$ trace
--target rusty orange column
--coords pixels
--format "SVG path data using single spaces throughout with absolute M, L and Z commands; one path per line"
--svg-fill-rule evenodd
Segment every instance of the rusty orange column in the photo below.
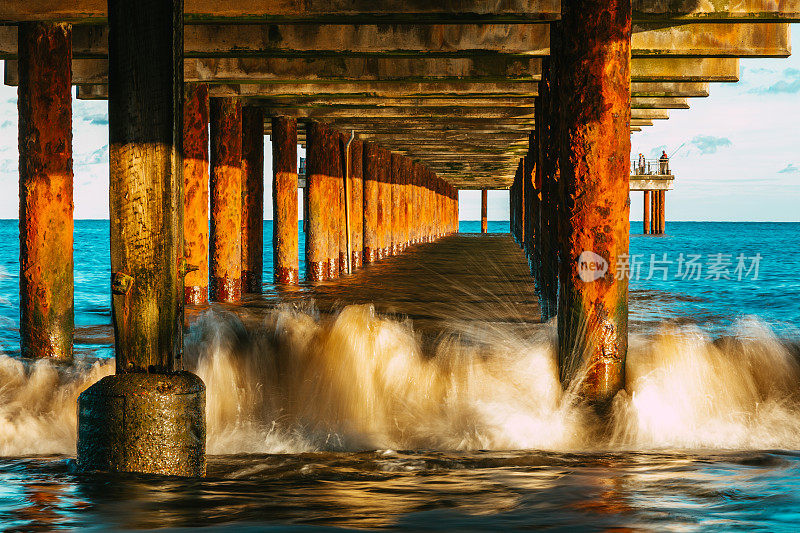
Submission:
M 413 163 L 410 187 L 410 194 L 411 198 L 410 203 L 410 238 L 411 244 L 419 244 L 419 230 L 420 226 L 419 213 L 419 177 L 421 169 L 421 165 L 417 163 Z
M 643 193 L 643 234 L 646 235 L 650 233 L 650 210 L 651 206 L 650 191 L 646 189 Z
M 411 231 L 410 227 L 412 219 L 411 206 L 411 185 L 414 166 L 414 161 L 407 157 L 404 157 L 403 161 L 402 186 L 402 204 L 401 208 L 402 230 L 402 246 L 404 250 L 410 246 L 411 242 Z
M 454 233 L 460 233 L 459 218 L 459 190 L 454 188 L 454 206 L 453 204 L 454 210 L 453 215 Z
M 562 4 L 561 33 L 555 32 L 555 45 L 551 42 L 552 57 L 558 62 L 561 101 L 560 164 L 563 196 L 561 284 L 559 312 L 559 362 L 562 382 L 568 383 L 586 371 L 578 390 L 586 400 L 599 407 L 607 406 L 624 384 L 628 336 L 628 278 L 617 271 L 617 264 L 629 253 L 629 199 L 632 11 L 630 0 L 576 0 Z
M 71 26 L 67 24 L 39 23 L 25 23 L 19 25 L 19 86 L 18 90 L 20 209 L 19 216 L 20 238 L 20 332 L 22 356 L 67 361 L 72 360 L 74 319 L 73 294 L 73 167 L 72 159 Z
M 398 223 L 397 230 L 398 234 L 397 239 L 397 247 L 398 253 L 402 253 L 406 249 L 407 241 L 406 239 L 408 219 L 406 217 L 406 203 L 408 199 L 406 196 L 406 181 L 408 177 L 408 168 L 411 161 L 408 157 L 402 156 L 400 159 L 400 172 L 397 176 L 397 197 L 400 203 L 397 207 L 398 215 Z
M 272 197 L 273 205 L 273 248 L 274 282 L 280 284 L 299 284 L 298 201 L 297 144 L 297 119 L 282 117 L 273 117 L 271 130 L 273 177 Z
M 271 131 L 273 178 L 272 196 L 273 206 L 273 250 L 274 280 L 276 284 L 299 284 L 298 184 L 297 163 L 297 119 L 282 117 L 273 117 Z
M 481 233 L 488 233 L 488 227 L 487 214 L 488 192 L 485 188 L 481 192 Z
M 331 162 L 328 155 L 331 150 L 330 143 L 332 136 L 327 133 L 325 125 L 313 121 L 306 124 L 306 185 L 308 201 L 308 209 L 304 214 L 307 224 L 305 250 L 306 276 L 309 281 L 322 281 L 326 279 L 328 267 L 328 249 L 329 231 L 328 227 L 329 191 L 328 183 L 330 174 L 335 173 L 335 169 L 331 169 Z
M 339 131 L 339 149 L 340 155 L 339 160 L 341 167 L 340 179 L 337 185 L 339 213 L 338 226 L 339 230 L 338 234 L 339 238 L 338 269 L 340 275 L 347 274 L 347 208 L 345 196 L 345 173 L 348 163 L 346 159 L 346 145 L 349 137 Z
M 662 189 L 659 193 L 659 230 L 660 234 L 666 234 L 666 229 L 665 227 L 666 223 L 666 209 L 665 205 L 666 199 L 666 191 Z
M 187 266 L 187 272 L 184 278 L 184 300 L 186 304 L 202 305 L 208 302 L 209 257 L 209 214 L 208 210 L 209 198 L 209 136 L 208 132 L 209 120 L 209 92 L 207 84 L 186 84 L 184 93 L 183 126 L 184 227 L 184 256 Z
M 344 270 L 342 266 L 346 251 L 346 247 L 344 231 L 343 168 L 344 163 L 342 153 L 343 141 L 341 132 L 326 124 L 327 134 L 330 138 L 328 146 L 329 150 L 326 155 L 330 160 L 330 173 L 327 180 L 328 188 L 327 212 L 328 216 L 328 252 L 327 279 L 337 279 Z
M 242 218 L 241 233 L 242 291 L 246 293 L 261 293 L 263 276 L 263 213 L 264 191 L 264 114 L 261 108 L 247 106 L 242 109 Z
M 363 266 L 364 236 L 364 191 L 363 168 L 363 145 L 361 141 L 354 140 L 350 145 L 350 154 L 349 161 L 350 169 L 349 173 L 350 181 L 350 206 L 351 240 L 351 263 L 353 270 L 359 269 Z
M 210 297 L 212 301 L 227 302 L 235 302 L 241 299 L 241 256 L 242 192 L 243 183 L 242 166 L 242 109 L 240 101 L 235 98 L 212 98 L 211 103 L 211 157 L 210 200 L 211 208 L 210 251 L 211 261 L 210 284 Z
M 390 162 L 390 191 L 391 195 L 390 214 L 390 229 L 389 233 L 390 237 L 390 255 L 396 255 L 399 253 L 400 229 L 400 205 L 401 201 L 400 194 L 401 193 L 399 185 L 401 177 L 402 167 L 402 156 L 400 154 L 392 152 Z
M 378 185 L 378 202 L 376 214 L 377 218 L 377 234 L 379 247 L 377 257 L 379 260 L 389 256 L 391 244 L 390 230 L 391 224 L 391 153 L 382 148 L 376 148 L 378 160 L 376 164 L 378 171 L 377 179 Z
M 370 142 L 365 142 L 362 149 L 363 183 L 363 260 L 364 264 L 371 264 L 378 260 L 380 247 L 379 240 L 379 224 L 378 220 L 379 202 L 379 184 L 380 174 L 379 167 L 380 159 L 377 145 Z

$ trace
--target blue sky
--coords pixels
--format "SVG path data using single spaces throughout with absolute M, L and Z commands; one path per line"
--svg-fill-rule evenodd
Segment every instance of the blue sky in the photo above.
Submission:
M 653 156 L 665 148 L 668 153 L 678 150 L 670 165 L 676 176 L 675 190 L 667 193 L 667 215 L 669 220 L 770 221 L 800 221 L 800 59 L 799 55 L 786 59 L 743 59 L 740 80 L 737 84 L 712 84 L 710 98 L 690 99 L 691 110 L 672 110 L 671 118 L 632 136 L 632 152 Z M 74 195 L 75 218 L 108 218 L 108 156 L 107 103 L 76 101 L 73 106 Z M 18 218 L 18 168 L 16 88 L 0 86 L 0 186 L 9 193 L 0 196 L 0 218 Z M 463 190 L 459 198 L 461 219 L 474 220 L 480 216 L 480 192 Z M 508 194 L 504 191 L 490 191 L 489 196 L 489 218 L 496 220 L 508 220 Z M 631 220 L 640 220 L 642 209 L 641 193 L 632 193 Z M 271 155 L 268 137 L 265 146 L 265 176 L 271 178 Z M 270 187 L 265 187 L 265 218 L 272 218 Z M 793 48 L 800 51 L 800 27 L 793 25 Z

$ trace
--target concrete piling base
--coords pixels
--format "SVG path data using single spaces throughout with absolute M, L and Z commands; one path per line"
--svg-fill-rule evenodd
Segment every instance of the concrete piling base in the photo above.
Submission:
M 206 466 L 205 449 L 205 386 L 199 377 L 186 371 L 173 374 L 153 374 L 135 373 L 107 376 L 82 393 L 78 401 L 78 431 L 77 462 L 81 471 L 130 472 L 193 477 L 205 475 Z

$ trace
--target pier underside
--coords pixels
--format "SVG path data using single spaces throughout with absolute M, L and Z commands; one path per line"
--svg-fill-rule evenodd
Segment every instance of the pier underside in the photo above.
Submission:
M 219 305 L 240 316 L 245 323 L 255 328 L 276 305 L 287 304 L 306 309 L 315 309 L 324 315 L 331 315 L 348 305 L 373 305 L 378 314 L 407 318 L 413 323 L 414 330 L 427 340 L 431 340 L 479 317 L 483 324 L 493 324 L 506 329 L 524 331 L 541 322 L 538 298 L 530 278 L 528 263 L 523 253 L 508 234 L 453 234 L 433 243 L 424 243 L 411 246 L 402 254 L 382 260 L 346 276 L 321 284 L 308 284 L 292 287 L 277 286 L 261 295 L 249 295 L 238 305 Z M 209 307 L 195 306 L 186 309 L 190 322 Z

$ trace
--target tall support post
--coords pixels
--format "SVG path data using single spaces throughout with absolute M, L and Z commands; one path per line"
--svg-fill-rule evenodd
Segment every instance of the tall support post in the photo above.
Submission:
M 273 175 L 272 197 L 273 205 L 273 251 L 274 281 L 278 284 L 299 284 L 298 186 L 297 161 L 297 119 L 282 117 L 273 117 L 271 132 Z
M 452 192 L 453 194 L 453 218 L 452 222 L 453 226 L 453 233 L 459 233 L 459 190 L 454 187 Z
M 71 68 L 72 53 L 70 24 L 24 23 L 19 26 L 19 78 L 18 97 L 19 125 L 20 324 L 21 352 L 24 357 L 71 361 L 73 353 L 74 308 L 73 303 L 73 190 Z
M 665 206 L 666 196 L 666 191 L 662 189 L 659 193 L 659 234 L 665 234 L 666 230 L 665 226 L 666 224 L 666 210 Z
M 79 469 L 193 476 L 205 474 L 205 388 L 200 378 L 182 370 L 183 328 L 183 168 L 181 155 L 183 79 L 182 50 L 183 13 L 181 0 L 142 1 L 108 0 L 109 47 L 110 233 L 112 311 L 115 339 L 116 375 L 103 378 L 81 394 L 78 401 L 77 462 Z
M 539 149 L 541 196 L 539 219 L 539 228 L 541 232 L 540 245 L 540 273 L 538 289 L 542 319 L 548 320 L 556 316 L 558 307 L 559 275 L 559 219 L 562 215 L 563 206 L 560 196 L 560 184 L 561 178 L 559 146 L 559 122 L 560 108 L 557 71 L 553 57 L 543 60 L 542 80 L 539 85 L 541 105 L 541 120 L 536 124 Z M 558 25 L 554 23 L 552 32 L 557 35 Z
M 657 214 L 658 210 L 657 203 L 657 191 L 654 190 L 650 195 L 650 210 L 651 214 L 650 221 L 650 234 L 657 234 Z
M 247 106 L 242 109 L 242 193 L 241 258 L 242 270 L 241 275 L 242 291 L 246 293 L 261 293 L 263 276 L 263 236 L 264 170 L 264 114 L 262 108 Z
M 648 235 L 650 232 L 650 220 L 651 216 L 650 211 L 651 203 L 649 190 L 645 190 L 643 193 L 643 234 Z
M 329 150 L 326 155 L 330 160 L 330 169 L 332 173 L 327 177 L 329 195 L 327 205 L 329 237 L 328 244 L 328 258 L 327 279 L 335 279 L 345 272 L 346 266 L 345 262 L 346 252 L 344 199 L 343 178 L 343 157 L 344 141 L 341 132 L 331 126 L 327 126 L 326 131 L 330 137 L 329 144 Z
M 391 153 L 387 150 L 383 148 L 378 148 L 378 161 L 377 165 L 379 170 L 378 191 L 378 206 L 377 213 L 379 242 L 380 246 L 378 255 L 378 259 L 383 259 L 389 256 L 391 251 Z
M 370 264 L 378 261 L 380 248 L 379 237 L 379 201 L 380 159 L 378 146 L 371 142 L 364 142 L 362 150 L 363 177 L 363 264 Z
M 400 183 L 402 168 L 402 156 L 392 151 L 391 156 L 390 179 L 391 203 L 390 210 L 391 214 L 390 235 L 390 255 L 397 255 L 400 250 L 400 227 L 401 223 L 400 216 L 401 194 L 399 183 Z
M 560 159 L 563 225 L 559 322 L 559 360 L 561 380 L 566 384 L 585 372 L 578 388 L 583 399 L 600 408 L 606 407 L 623 386 L 628 340 L 628 278 L 617 269 L 629 250 L 629 203 L 632 10 L 630 0 L 577 0 L 562 4 L 561 33 L 556 32 L 553 59 L 559 63 L 561 106 Z
M 209 255 L 209 132 L 209 89 L 207 84 L 186 84 L 184 94 L 183 117 L 183 166 L 184 188 L 184 257 L 187 264 L 187 271 L 184 281 L 184 300 L 186 304 L 199 305 L 208 303 Z
M 323 281 L 327 278 L 329 245 L 328 212 L 330 208 L 329 201 L 329 176 L 336 173 L 336 169 L 331 168 L 331 161 L 328 155 L 332 148 L 329 144 L 333 137 L 328 134 L 326 126 L 320 123 L 312 121 L 306 124 L 306 144 L 307 148 L 306 169 L 306 186 L 308 201 L 308 208 L 304 215 L 307 221 L 306 244 L 305 249 L 306 275 L 309 281 Z
M 335 130 L 339 141 L 337 145 L 338 150 L 337 159 L 339 166 L 339 179 L 333 184 L 335 188 L 335 193 L 338 200 L 337 210 L 338 214 L 336 235 L 338 236 L 338 253 L 336 260 L 337 274 L 343 275 L 348 273 L 347 267 L 348 263 L 348 251 L 347 242 L 348 236 L 347 229 L 347 204 L 345 196 L 345 172 L 347 163 L 346 156 L 346 147 L 348 139 L 342 132 Z
M 350 190 L 351 250 L 351 264 L 353 270 L 361 269 L 363 262 L 364 238 L 364 202 L 363 198 L 364 192 L 363 167 L 363 141 L 353 140 L 350 146 L 350 156 L 348 162 L 350 166 L 349 173 Z
M 403 157 L 402 192 L 402 203 L 401 207 L 402 229 L 402 244 L 404 250 L 411 245 L 411 235 L 412 213 L 411 209 L 412 205 L 412 178 L 415 164 L 413 160 L 407 157 Z
M 540 236 L 538 226 L 540 206 L 540 185 L 537 180 L 539 175 L 538 170 L 539 163 L 538 158 L 538 143 L 536 139 L 536 131 L 534 130 L 529 135 L 529 145 L 528 152 L 526 156 L 527 166 L 526 168 L 528 173 L 526 179 L 529 184 L 528 205 L 528 251 L 527 255 L 531 271 L 535 279 L 537 278 L 536 269 L 538 269 L 539 255 L 539 241 Z
M 481 192 L 481 233 L 488 233 L 488 222 L 487 218 L 488 198 L 488 192 L 485 188 Z
M 512 237 L 515 238 L 514 222 L 515 216 L 515 212 L 514 197 L 515 187 L 513 181 L 509 189 L 509 231 Z
M 433 172 L 427 168 L 423 179 L 423 187 L 422 191 L 423 195 L 422 204 L 422 216 L 424 223 L 424 234 L 423 238 L 426 243 L 431 241 L 432 228 L 431 215 L 431 191 L 433 176 Z
M 210 107 L 211 127 L 211 157 L 210 204 L 211 208 L 210 241 L 211 270 L 210 275 L 210 300 L 221 302 L 235 302 L 241 300 L 242 242 L 242 189 L 243 185 L 242 166 L 242 104 L 237 98 L 212 98 Z

